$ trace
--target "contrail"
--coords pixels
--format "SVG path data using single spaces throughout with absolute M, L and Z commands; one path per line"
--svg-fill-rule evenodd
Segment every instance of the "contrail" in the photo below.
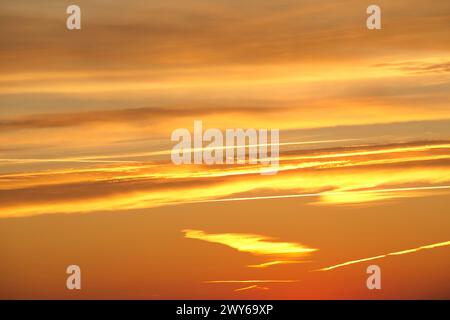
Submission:
M 263 287 L 256 285 L 252 285 L 250 286 L 237 289 L 234 290 L 234 292 L 238 292 L 247 290 L 256 289 L 264 290 L 268 290 L 268 288 L 267 287 Z
M 355 139 L 345 139 L 323 140 L 302 141 L 275 143 L 277 144 L 270 143 L 254 144 L 246 145 L 238 146 L 240 145 L 224 146 L 205 147 L 197 148 L 190 148 L 182 149 L 183 152 L 196 152 L 208 150 L 208 151 L 219 150 L 236 149 L 252 147 L 269 146 L 279 146 L 302 145 L 315 144 L 330 143 L 341 142 L 358 141 L 362 139 L 353 138 Z M 90 159 L 109 158 L 132 157 L 163 155 L 171 154 L 172 149 L 168 149 L 164 150 L 156 151 L 152 152 L 134 153 L 118 155 L 106 156 L 101 156 L 93 157 Z
M 214 284 L 217 283 L 291 283 L 299 281 L 297 280 L 214 280 L 210 281 L 204 281 L 204 283 Z
M 311 262 L 312 261 L 298 260 L 278 260 L 274 261 L 271 261 L 263 263 L 251 265 L 247 265 L 247 267 L 254 268 L 264 268 L 276 265 L 285 264 L 295 264 Z
M 27 158 L 21 159 L 17 158 L 7 159 L 0 159 L 0 162 L 27 163 L 50 162 L 70 162 L 105 163 L 136 162 L 138 161 L 112 160 L 104 160 L 109 159 L 133 157 L 140 157 L 164 155 L 172 154 L 172 149 L 169 150 L 163 150 L 151 152 L 129 153 L 125 154 L 89 156 L 81 157 L 59 158 L 47 158 L 37 159 Z M 209 151 L 216 150 L 237 149 L 242 148 L 266 146 L 272 146 L 276 145 L 281 146 L 300 145 L 343 142 L 362 140 L 354 138 L 356 139 L 353 139 L 319 140 L 294 142 L 288 142 L 273 144 L 268 143 L 264 144 L 259 144 L 240 146 L 220 146 L 200 148 L 191 148 L 181 150 L 184 152 L 195 152 L 209 150 Z
M 450 185 L 445 185 L 443 186 L 415 187 L 393 188 L 370 190 L 344 191 L 328 191 L 315 193 L 299 194 L 278 195 L 270 196 L 241 197 L 235 198 L 214 199 L 208 200 L 188 201 L 182 203 L 200 203 L 221 202 L 244 201 L 256 200 L 277 199 L 291 198 L 312 197 L 331 195 L 340 195 L 344 194 L 346 195 L 350 193 L 363 194 L 384 193 L 393 192 L 416 191 L 439 190 L 450 189 Z
M 434 248 L 446 246 L 450 245 L 450 241 L 445 241 L 447 242 L 442 242 L 429 245 L 421 246 L 416 248 L 399 251 L 385 254 L 377 256 L 361 259 L 355 260 L 353 260 L 339 264 L 328 267 L 323 268 L 313 271 L 327 271 L 342 267 L 349 265 L 377 259 L 385 258 L 389 256 L 393 256 L 406 254 L 420 251 L 421 250 L 433 249 Z
M 129 153 L 125 154 L 88 156 L 82 157 L 60 158 L 43 158 L 39 159 L 27 158 L 6 158 L 0 159 L 0 162 L 25 163 L 54 162 L 69 162 L 92 163 L 105 163 L 138 162 L 131 160 L 105 160 L 110 159 L 133 157 L 143 157 L 165 155 L 171 154 L 172 150 L 169 150 L 164 150 L 149 152 Z M 361 151 L 344 153 L 306 156 L 287 157 L 288 160 L 315 159 L 322 159 L 344 157 L 390 153 L 406 152 L 411 151 L 418 151 L 435 149 L 450 148 L 449 144 L 445 144 L 441 145 L 434 145 L 414 147 L 395 148 L 369 151 Z M 361 140 L 362 139 L 353 139 L 319 140 L 310 141 L 288 142 L 273 144 L 269 143 L 263 144 L 256 144 L 241 146 L 221 146 L 183 149 L 182 152 L 192 152 L 220 150 L 234 149 L 265 146 L 272 146 L 276 145 L 280 146 L 301 145 L 356 141 Z M 279 160 L 284 159 L 280 157 Z
M 294 160 L 309 159 L 321 159 L 341 157 L 348 157 L 368 155 L 373 155 L 389 153 L 400 153 L 417 151 L 421 151 L 437 149 L 446 149 L 450 148 L 450 144 L 440 144 L 438 145 L 426 145 L 414 147 L 402 147 L 382 149 L 377 150 L 361 151 L 352 152 L 336 153 L 319 155 L 305 156 L 301 156 L 291 157 L 290 159 Z

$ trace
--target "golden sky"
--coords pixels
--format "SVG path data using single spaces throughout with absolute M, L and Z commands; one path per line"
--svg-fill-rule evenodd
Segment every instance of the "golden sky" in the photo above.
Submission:
M 367 1 L 257 0 L 77 1 L 82 11 L 82 30 L 67 31 L 65 9 L 72 1 L 25 1 L 0 3 L 0 275 L 0 298 L 202 298 L 307 299 L 450 298 L 449 276 L 450 132 L 450 3 L 446 1 L 377 1 L 382 11 L 382 30 L 368 30 L 365 25 Z M 206 128 L 280 128 L 279 172 L 275 175 L 260 175 L 260 165 L 173 165 L 170 160 L 171 132 L 179 127 L 191 130 L 196 119 Z M 83 271 L 83 290 L 74 293 L 65 289 L 65 267 L 77 263 Z M 366 289 L 366 267 L 377 263 L 382 269 L 383 290 L 375 292 Z

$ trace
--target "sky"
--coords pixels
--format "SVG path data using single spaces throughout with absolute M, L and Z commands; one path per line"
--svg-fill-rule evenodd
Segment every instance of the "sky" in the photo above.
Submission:
M 71 1 L 0 1 L 0 261 L 0 299 L 64 299 L 449 299 L 450 183 L 450 3 L 446 1 L 378 1 L 382 14 L 382 30 L 366 29 L 366 1 L 247 0 L 77 1 L 81 9 L 81 30 L 66 30 L 66 8 Z M 171 161 L 171 132 L 181 127 L 192 132 L 195 120 L 202 120 L 204 128 L 280 129 L 279 169 L 276 175 L 260 175 L 261 164 L 174 165 Z M 82 290 L 67 291 L 65 269 L 74 263 L 82 269 Z M 372 264 L 381 266 L 382 290 L 368 290 L 366 268 Z

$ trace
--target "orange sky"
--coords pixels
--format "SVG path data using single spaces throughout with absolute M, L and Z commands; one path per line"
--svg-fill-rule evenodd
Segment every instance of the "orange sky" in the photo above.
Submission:
M 126 1 L 77 1 L 82 11 L 82 30 L 69 32 L 65 27 L 67 1 L 27 1 L 0 3 L 0 271 L 0 298 L 136 298 L 153 299 L 194 298 L 329 299 L 381 299 L 450 298 L 449 276 L 450 126 L 450 31 L 450 5 L 448 1 L 377 1 L 382 10 L 382 30 L 370 31 L 365 27 L 366 1 L 263 0 L 259 1 L 213 0 Z M 277 175 L 260 175 L 260 165 L 173 165 L 170 160 L 171 132 L 180 127 L 192 131 L 194 120 L 202 120 L 204 128 L 280 128 L 280 166 Z M 83 289 L 76 293 L 65 289 L 65 269 L 70 263 L 81 266 Z M 382 291 L 366 289 L 366 267 L 377 263 L 382 269 Z

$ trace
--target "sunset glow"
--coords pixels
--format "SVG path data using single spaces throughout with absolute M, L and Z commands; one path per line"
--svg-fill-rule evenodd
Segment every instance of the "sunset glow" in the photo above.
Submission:
M 370 30 L 366 25 L 367 1 L 256 0 L 77 1 L 82 11 L 82 29 L 67 30 L 67 1 L 1 1 L 0 11 L 0 299 L 369 299 L 450 299 L 450 110 L 450 1 L 378 0 L 382 13 L 382 29 Z M 66 290 L 66 267 L 73 264 L 82 268 L 83 290 Z M 382 290 L 367 289 L 368 266 L 378 265 L 382 273 Z M 172 156 L 179 142 L 191 162 L 178 164 Z M 279 144 L 260 137 L 273 131 L 279 133 Z M 172 136 L 174 132 L 186 132 L 186 146 Z M 204 162 L 205 155 L 221 157 L 221 162 Z M 243 146 L 234 134 L 239 128 L 244 132 Z M 203 124 L 199 136 L 194 133 L 197 123 Z M 258 139 L 244 135 L 253 129 Z M 251 164 L 252 149 L 259 157 Z M 275 162 L 276 172 L 267 171 Z

